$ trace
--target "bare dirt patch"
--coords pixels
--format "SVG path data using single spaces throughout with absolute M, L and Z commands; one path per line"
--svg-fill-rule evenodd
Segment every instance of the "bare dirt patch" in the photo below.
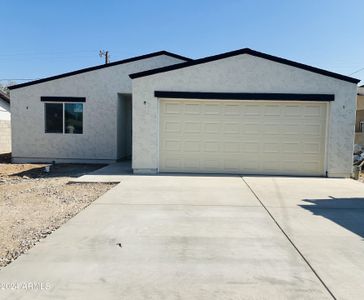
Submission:
M 115 185 L 102 183 L 77 183 L 67 184 L 71 177 L 77 177 L 104 166 L 102 165 L 58 164 L 51 167 L 51 173 L 44 172 L 45 164 L 10 164 L 0 158 L 0 204 L 0 268 L 5 266 L 32 247 L 41 239 L 50 234 L 68 220 Z
M 364 171 L 361 171 L 359 175 L 358 181 L 364 183 Z

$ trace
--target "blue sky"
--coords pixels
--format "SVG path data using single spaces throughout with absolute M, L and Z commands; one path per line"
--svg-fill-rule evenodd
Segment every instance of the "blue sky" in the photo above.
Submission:
M 2 14 L 1 18 L 0 83 L 6 83 L 5 79 L 41 78 L 103 63 L 98 54 L 99 49 L 107 49 L 111 54 L 111 61 L 161 50 L 166 50 L 194 58 L 207 56 L 246 47 L 347 75 L 363 68 L 351 76 L 364 80 L 364 30 L 363 4 L 362 0 L 231 0 L 133 0 L 105 1 L 83 0 L 21 0 L 0 0 Z

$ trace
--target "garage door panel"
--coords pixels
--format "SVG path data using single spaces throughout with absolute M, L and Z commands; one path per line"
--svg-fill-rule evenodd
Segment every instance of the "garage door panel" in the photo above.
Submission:
M 322 133 L 322 128 L 320 124 L 304 124 L 302 127 L 302 133 L 306 135 L 320 136 Z
M 163 107 L 163 113 L 166 114 L 171 114 L 175 115 L 176 114 L 180 114 L 182 107 L 177 103 L 166 103 Z
M 201 134 L 201 122 L 197 121 L 187 121 L 183 123 L 184 134 L 185 133 L 194 133 Z
M 280 166 L 282 166 L 282 170 L 286 172 L 286 175 L 288 171 L 289 172 L 292 174 L 292 172 L 297 172 L 297 170 L 301 170 L 302 168 L 303 163 L 300 161 L 288 160 L 284 162 L 285 163 Z
M 206 100 L 202 101 L 194 100 L 160 100 L 160 171 L 175 172 L 198 172 L 254 174 L 311 175 L 324 175 L 324 167 L 325 135 L 326 129 L 326 104 L 322 103 L 290 102 L 249 102 Z
M 201 168 L 200 160 L 195 157 L 191 156 L 188 160 L 184 159 L 182 163 L 183 165 L 183 169 L 187 169 L 193 171 L 199 171 Z
M 264 134 L 281 134 L 282 132 L 282 127 L 284 127 L 280 124 L 266 123 L 263 125 L 262 126 L 262 132 L 264 132 Z
M 223 163 L 221 158 L 215 158 L 217 157 L 212 158 L 206 157 L 203 159 L 202 160 L 202 168 L 200 169 L 204 170 L 217 173 L 222 171 L 223 169 Z
M 182 169 L 183 160 L 185 160 L 181 157 L 175 156 L 166 156 L 165 158 L 164 156 L 163 167 L 164 169 L 168 171 L 178 170 Z
M 222 109 L 221 105 L 217 104 L 205 104 L 204 107 L 203 114 L 207 116 L 213 116 L 220 115 L 221 113 L 221 109 Z
M 202 141 L 202 151 L 207 152 L 219 152 L 220 150 L 220 145 L 221 145 L 218 141 L 214 140 L 210 140 L 212 141 Z
M 240 122 L 236 121 L 237 122 L 223 122 L 223 126 L 222 131 L 223 129 L 224 134 L 239 134 L 240 132 Z
M 204 142 L 210 142 L 215 141 L 213 142 L 219 141 L 219 145 L 222 139 L 222 135 L 218 134 L 205 134 L 201 136 L 200 135 L 200 140 Z
M 240 105 L 238 104 L 227 104 L 223 105 L 223 115 L 225 116 L 234 117 L 240 116 L 241 112 L 240 109 Z
M 264 168 L 268 171 L 276 171 L 281 169 L 281 162 L 276 160 L 270 159 L 271 160 L 266 160 L 264 163 Z
M 260 151 L 261 145 L 259 141 L 258 142 L 252 141 L 247 141 L 245 142 L 241 142 L 242 148 L 241 146 L 242 152 L 242 154 L 246 155 L 250 153 L 251 156 L 251 153 L 259 153 Z
M 290 118 L 288 117 L 294 118 L 301 117 L 302 113 L 302 111 L 303 107 L 301 105 L 297 104 L 290 104 L 283 107 L 283 116 Z
M 230 173 L 239 173 L 239 172 L 241 169 L 240 164 L 238 164 L 236 163 L 236 159 L 232 158 L 228 159 L 225 159 L 223 163 L 223 169 Z
M 301 148 L 301 143 L 296 141 L 293 138 L 292 142 L 287 141 L 287 139 L 286 138 L 284 143 L 283 141 L 282 148 L 282 152 L 286 154 L 295 154 L 300 152 Z
M 203 126 L 204 130 L 204 133 L 207 133 L 220 134 L 221 130 L 222 124 L 221 122 L 213 121 L 206 121 Z
M 182 148 L 181 146 L 182 142 L 180 140 L 176 140 L 168 139 L 169 140 L 165 140 L 161 146 L 162 148 L 162 150 L 173 152 L 180 152 Z
M 282 127 L 282 133 L 287 134 L 295 135 L 296 136 L 298 134 L 302 134 L 302 130 L 301 129 L 302 123 L 297 123 L 293 124 L 283 124 Z M 299 122 L 298 120 L 297 122 Z
M 282 107 L 274 104 L 270 105 L 265 105 L 264 108 L 264 116 L 265 118 L 281 116 L 282 112 Z
M 321 153 L 320 144 L 318 143 L 304 143 L 303 148 L 303 153 L 314 154 L 319 154 Z
M 223 145 L 223 152 L 228 153 L 235 153 L 239 154 L 241 152 L 240 145 L 239 141 L 236 141 L 232 142 L 225 142 Z
M 263 111 L 261 105 L 257 104 L 246 104 L 244 108 L 243 113 L 244 117 L 256 117 L 262 115 Z
M 315 143 L 321 145 L 322 145 L 321 140 L 319 136 L 307 135 L 303 135 L 303 140 L 301 141 L 302 145 L 306 144 L 310 144 Z
M 241 132 L 247 134 L 260 134 L 262 131 L 262 129 L 259 123 L 253 122 L 250 123 L 246 122 L 245 123 L 241 125 Z
M 273 154 L 276 153 L 280 153 L 281 151 L 281 144 L 277 142 L 273 143 L 269 143 L 265 142 L 264 144 L 263 142 L 262 149 L 263 155 Z M 279 156 L 281 156 L 280 154 Z
M 322 107 L 315 105 L 306 105 L 304 108 L 304 116 L 309 118 L 318 117 L 316 116 L 321 116 L 323 114 L 323 110 Z
M 201 104 L 193 103 L 186 103 L 184 106 L 184 114 L 187 115 L 200 115 L 201 113 Z
M 182 152 L 201 152 L 201 142 L 199 141 L 195 141 L 191 140 L 189 141 L 184 141 L 182 150 L 184 151 Z
M 311 172 L 309 171 L 313 170 L 316 170 L 320 168 L 320 164 L 319 162 L 305 161 L 304 161 L 301 167 L 303 171 Z
M 242 136 L 238 134 L 225 133 L 227 134 L 221 135 L 220 136 L 220 142 L 223 143 L 239 141 L 239 138 Z
M 168 121 L 164 122 L 162 127 L 166 133 L 170 132 L 173 133 L 177 133 L 181 132 L 181 123 L 177 121 Z

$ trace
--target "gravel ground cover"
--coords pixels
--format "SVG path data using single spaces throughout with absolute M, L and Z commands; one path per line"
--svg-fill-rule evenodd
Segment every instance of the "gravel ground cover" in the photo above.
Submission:
M 67 183 L 73 177 L 77 177 L 104 166 L 98 165 L 58 164 L 50 167 L 50 173 L 44 171 L 46 164 L 11 164 L 6 156 L 0 156 L 0 268 L 5 266 L 32 247 L 40 240 L 46 237 L 79 212 L 115 185 L 104 183 Z

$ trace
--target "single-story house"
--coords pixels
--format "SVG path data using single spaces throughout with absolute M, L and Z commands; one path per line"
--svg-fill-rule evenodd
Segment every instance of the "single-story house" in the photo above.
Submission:
M 364 85 L 358 88 L 357 99 L 356 119 L 355 130 L 355 144 L 357 144 L 364 145 Z
M 11 151 L 11 126 L 10 122 L 11 118 L 10 109 L 10 99 L 7 95 L 0 91 L 0 154 L 6 153 L 10 153 Z
M 163 51 L 17 85 L 11 87 L 13 147 L 13 162 L 55 161 L 60 162 L 110 162 L 131 156 L 134 173 L 152 174 L 166 172 L 299 175 L 312 176 L 347 177 L 351 174 L 354 136 L 357 84 L 360 80 L 245 48 L 239 50 L 194 60 L 169 52 Z

